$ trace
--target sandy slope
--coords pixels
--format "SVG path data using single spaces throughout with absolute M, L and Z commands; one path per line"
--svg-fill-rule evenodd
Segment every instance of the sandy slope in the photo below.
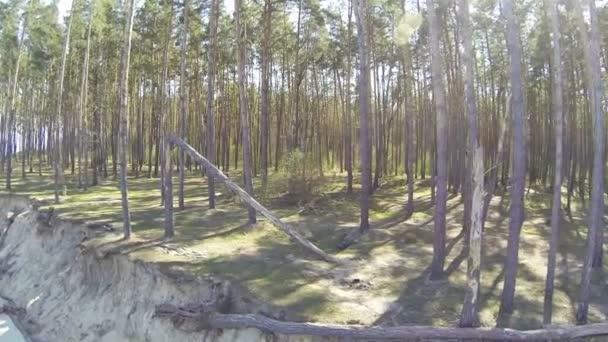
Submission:
M 233 292 L 230 283 L 208 278 L 195 279 L 177 276 L 172 271 L 141 262 L 137 262 L 124 255 L 106 255 L 101 257 L 93 251 L 84 248 L 82 243 L 98 233 L 84 227 L 61 221 L 53 222 L 49 228 L 36 219 L 38 214 L 26 199 L 19 197 L 0 197 L 0 295 L 10 299 L 27 312 L 18 320 L 34 341 L 202 341 L 266 341 L 268 336 L 262 332 L 251 329 L 235 331 L 203 331 L 188 323 L 178 324 L 154 316 L 155 305 L 166 303 L 181 305 L 216 299 L 225 296 L 230 297 L 231 312 L 255 312 L 261 305 L 250 298 L 243 298 Z M 282 341 L 303 340 L 297 337 L 276 336 Z M 20 212 L 11 225 L 7 217 L 11 216 L 11 212 Z

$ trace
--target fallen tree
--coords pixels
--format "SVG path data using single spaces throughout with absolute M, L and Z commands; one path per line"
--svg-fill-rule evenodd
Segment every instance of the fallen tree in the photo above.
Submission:
M 336 258 L 326 253 L 301 235 L 289 225 L 276 216 L 263 206 L 243 189 L 231 180 L 220 170 L 212 163 L 204 157 L 183 140 L 171 135 L 168 139 L 169 143 L 175 145 L 190 155 L 191 158 L 200 163 L 205 169 L 209 173 L 225 185 L 228 189 L 234 193 L 243 201 L 269 220 L 276 226 L 284 232 L 293 240 L 301 246 L 325 261 L 332 263 L 339 263 Z
M 303 335 L 349 339 L 396 340 L 442 339 L 446 340 L 455 339 L 462 340 L 525 341 L 566 341 L 588 337 L 608 335 L 608 323 L 593 324 L 577 326 L 558 326 L 541 329 L 524 331 L 499 328 L 469 328 L 447 327 L 417 326 L 398 326 L 394 327 L 326 324 L 289 322 L 282 321 L 258 314 L 226 314 L 214 312 L 205 305 L 199 305 L 191 307 L 180 307 L 169 304 L 163 304 L 156 307 L 155 316 L 180 320 L 187 319 L 196 320 L 203 327 L 210 329 L 234 329 L 255 328 L 265 331 L 288 335 Z

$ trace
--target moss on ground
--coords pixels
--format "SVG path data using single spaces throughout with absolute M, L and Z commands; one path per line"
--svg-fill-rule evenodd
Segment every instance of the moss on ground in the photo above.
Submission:
M 466 273 L 466 259 L 463 253 L 461 228 L 462 204 L 459 196 L 451 196 L 448 205 L 448 256 L 446 262 L 446 280 L 430 283 L 427 278 L 432 253 L 433 215 L 428 186 L 417 188 L 415 193 L 416 211 L 409 219 L 403 216 L 406 199 L 406 186 L 403 177 L 387 178 L 381 188 L 374 193 L 371 206 L 372 231 L 349 249 L 339 252 L 334 248 L 344 235 L 358 224 L 358 195 L 345 195 L 343 175 L 326 176 L 320 186 L 320 194 L 296 202 L 283 193 L 284 188 L 279 175 L 271 175 L 268 186 L 260 201 L 323 249 L 345 260 L 344 266 L 333 266 L 316 260 L 296 246 L 281 232 L 263 220 L 251 228 L 246 225 L 246 211 L 223 187 L 219 187 L 217 210 L 208 210 L 206 180 L 197 175 L 189 175 L 186 181 L 186 209 L 175 214 L 176 238 L 170 242 L 162 241 L 163 210 L 160 205 L 159 179 L 129 178 L 129 189 L 134 235 L 129 242 L 120 241 L 121 215 L 120 192 L 116 182 L 109 180 L 84 192 L 76 188 L 75 176 L 67 175 L 68 194 L 59 205 L 53 205 L 53 183 L 50 174 L 15 179 L 14 192 L 45 200 L 55 207 L 61 217 L 112 224 L 117 233 L 105 235 L 95 242 L 101 248 L 109 248 L 142 260 L 179 267 L 198 275 L 212 274 L 237 281 L 261 299 L 294 313 L 306 320 L 337 323 L 453 325 L 457 323 L 463 299 Z M 516 292 L 516 312 L 507 320 L 497 318 L 504 271 L 503 266 L 507 236 L 509 196 L 494 197 L 485 232 L 482 268 L 481 323 L 486 326 L 502 325 L 524 329 L 541 327 L 544 281 L 549 235 L 547 220 L 550 204 L 550 193 L 531 188 L 526 195 L 526 220 L 522 229 L 519 271 Z M 554 323 L 573 323 L 585 237 L 585 207 L 574 201 L 571 216 L 563 220 L 557 268 Z M 592 321 L 604 321 L 608 313 L 607 281 L 603 272 L 598 272 L 594 280 L 590 317 Z

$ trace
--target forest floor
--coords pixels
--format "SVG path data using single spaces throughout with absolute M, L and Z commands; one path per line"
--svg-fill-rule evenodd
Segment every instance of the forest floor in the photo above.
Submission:
M 76 177 L 66 174 L 68 194 L 60 205 L 53 205 L 60 217 L 111 224 L 116 232 L 104 235 L 97 243 L 100 247 L 150 262 L 177 267 L 198 275 L 213 275 L 238 282 L 258 298 L 303 320 L 329 323 L 360 324 L 408 324 L 444 326 L 457 324 L 463 299 L 466 280 L 466 258 L 462 251 L 463 239 L 461 227 L 463 207 L 460 196 L 449 195 L 448 210 L 446 280 L 432 282 L 428 280 L 428 270 L 432 257 L 433 223 L 429 189 L 424 180 L 416 183 L 415 202 L 416 212 L 409 218 L 405 218 L 406 186 L 403 177 L 387 177 L 372 197 L 371 212 L 372 230 L 361 241 L 339 253 L 335 247 L 347 232 L 357 227 L 359 215 L 357 189 L 351 197 L 345 194 L 344 176 L 339 174 L 326 175 L 318 187 L 318 195 L 296 202 L 282 192 L 284 180 L 279 174 L 271 175 L 266 193 L 259 197 L 261 203 L 296 228 L 321 248 L 346 261 L 341 265 L 335 266 L 319 261 L 296 246 L 280 231 L 264 219 L 251 228 L 246 225 L 247 211 L 219 184 L 217 209 L 208 210 L 206 180 L 197 173 L 188 176 L 186 182 L 185 210 L 175 213 L 176 236 L 170 243 L 162 240 L 163 212 L 160 202 L 159 179 L 132 178 L 128 181 L 134 236 L 127 243 L 121 240 L 121 214 L 120 191 L 115 181 L 107 180 L 85 192 L 76 188 Z M 546 263 L 550 229 L 547 223 L 551 197 L 548 191 L 532 188 L 526 194 L 526 219 L 522 230 L 514 314 L 507 318 L 497 318 L 504 273 L 503 265 L 506 248 L 509 204 L 508 196 L 494 196 L 484 234 L 480 316 L 482 325 L 528 329 L 541 327 Z M 573 324 L 586 230 L 584 218 L 587 208 L 575 201 L 572 206 L 572 216 L 563 219 L 557 266 L 554 317 L 554 324 Z M 28 178 L 14 177 L 14 192 L 53 203 L 53 182 L 51 176 L 28 174 Z M 590 321 L 605 321 L 608 316 L 608 278 L 605 269 L 594 276 L 590 312 Z

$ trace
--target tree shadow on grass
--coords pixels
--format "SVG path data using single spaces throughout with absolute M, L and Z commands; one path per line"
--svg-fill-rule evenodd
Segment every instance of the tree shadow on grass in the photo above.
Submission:
M 293 257 L 294 246 L 267 239 L 261 239 L 255 243 L 258 247 L 255 251 L 205 259 L 197 261 L 191 259 L 187 262 L 173 261 L 160 261 L 156 263 L 164 268 L 179 268 L 198 275 L 209 275 L 217 278 L 234 281 L 239 289 L 246 290 L 247 294 L 255 292 L 255 297 L 269 304 L 274 308 L 274 312 L 284 309 L 289 319 L 296 321 L 309 320 L 320 314 L 328 314 L 335 309 L 327 291 L 323 287 L 314 285 L 320 280 L 325 279 L 325 274 L 316 267 L 316 263 L 303 261 Z

